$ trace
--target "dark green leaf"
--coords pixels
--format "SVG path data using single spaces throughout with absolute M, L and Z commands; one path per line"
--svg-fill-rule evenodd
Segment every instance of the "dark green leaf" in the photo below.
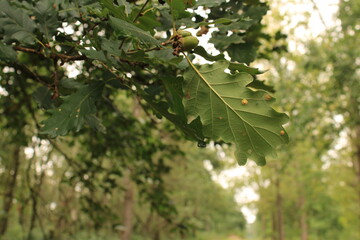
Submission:
M 168 64 L 175 65 L 180 69 L 184 69 L 188 67 L 188 64 L 186 60 L 182 57 L 174 56 L 173 53 L 173 49 L 168 48 L 157 51 L 153 51 L 148 53 L 149 57 L 154 61 L 160 62 L 160 63 L 168 65 Z
M 9 61 L 13 62 L 17 60 L 17 55 L 15 50 L 10 46 L 4 45 L 0 43 L 0 60 L 7 61 L 5 62 Z
M 212 24 L 216 25 L 218 24 L 222 24 L 227 25 L 238 21 L 238 19 L 230 19 L 224 18 L 220 18 L 209 22 L 202 22 L 197 25 L 202 26 L 207 26 Z
M 264 71 L 260 71 L 258 68 L 254 68 L 250 67 L 243 63 L 237 63 L 231 62 L 229 66 L 229 69 L 232 71 L 244 72 L 248 73 L 252 75 L 255 75 L 264 73 Z
M 106 129 L 104 125 L 102 124 L 100 119 L 95 116 L 94 114 L 90 114 L 85 116 L 85 122 L 91 127 L 97 131 L 98 131 L 105 134 L 106 133 Z
M 251 88 L 264 90 L 272 93 L 275 93 L 275 90 L 273 86 L 266 85 L 265 82 L 266 81 L 260 81 L 262 80 L 255 79 L 255 80 L 251 82 L 251 83 L 247 85 L 247 87 L 251 87 Z
M 86 118 L 92 115 L 96 112 L 95 102 L 97 98 L 101 95 L 104 84 L 103 82 L 97 82 L 78 89 L 78 91 L 70 96 L 64 97 L 64 103 L 57 109 L 51 110 L 52 116 L 48 119 L 44 121 L 44 125 L 41 130 L 41 134 L 48 134 L 52 137 L 60 136 L 65 135 L 71 130 L 79 131 L 83 124 Z
M 152 34 L 156 33 L 155 32 L 154 29 L 157 27 L 161 26 L 160 22 L 158 21 L 157 17 L 154 12 L 150 11 L 147 11 L 146 14 L 138 18 L 137 23 L 138 21 L 137 26 L 142 29 L 146 31 L 148 31 Z
M 198 6 L 202 6 L 211 7 L 218 6 L 227 1 L 225 0 L 211 0 L 213 1 L 205 0 L 197 0 L 196 5 Z
M 175 19 L 187 18 L 188 17 L 191 15 L 190 13 L 186 11 L 186 6 L 184 2 L 184 0 L 168 0 L 168 4 L 170 5 L 171 13 L 172 17 Z
M 130 37 L 138 39 L 141 42 L 149 45 L 153 45 L 160 46 L 160 44 L 158 40 L 157 40 L 152 36 L 148 33 L 134 25 L 130 23 L 123 20 L 112 17 L 110 17 L 110 23 L 115 30 L 120 36 L 125 37 Z
M 52 91 L 46 87 L 44 86 L 40 86 L 42 87 L 37 88 L 33 94 L 32 95 L 35 100 L 38 104 L 40 108 L 49 109 L 54 108 L 54 103 L 52 99 L 51 100 L 52 95 Z
M 102 62 L 107 62 L 107 59 L 103 51 L 93 50 L 87 50 L 83 49 L 79 51 L 88 57 L 88 58 L 101 61 Z
M 232 61 L 242 62 L 248 64 L 250 64 L 256 58 L 257 50 L 257 46 L 252 43 L 244 43 L 240 44 L 231 44 L 226 50 L 231 58 Z
M 210 40 L 209 42 L 214 44 L 217 49 L 223 50 L 227 50 L 227 49 L 231 44 L 235 44 L 244 43 L 244 39 L 243 41 L 244 36 L 239 35 L 235 33 L 230 36 L 224 35 L 226 34 L 220 35 L 215 32 L 211 35 L 213 36 Z
M 16 40 L 20 42 L 30 44 L 34 42 L 35 37 L 33 34 L 33 32 L 36 27 L 35 23 L 20 9 L 11 6 L 6 0 L 2 0 L 0 3 L 0 30 L 4 31 L 4 35 L 5 41 L 12 40 Z
M 84 84 L 81 83 L 72 78 L 64 78 L 60 81 L 60 85 L 65 88 L 70 89 L 78 89 L 84 87 Z
M 219 54 L 215 56 L 213 56 L 209 54 L 208 53 L 202 46 L 200 46 L 196 47 L 193 51 L 194 53 L 199 55 L 206 59 L 206 60 L 211 61 L 216 61 L 224 59 L 224 54 Z
M 161 79 L 163 82 L 167 91 L 168 91 L 169 95 L 168 99 L 172 109 L 179 117 L 185 120 L 186 119 L 185 114 L 184 107 L 182 102 L 183 96 L 182 86 L 183 78 L 181 77 L 165 76 L 161 76 Z
M 34 15 L 39 23 L 39 29 L 46 37 L 48 41 L 50 40 L 53 35 L 57 32 L 57 28 L 61 27 L 61 23 L 62 22 L 58 21 L 58 15 L 56 9 L 54 6 L 55 1 L 53 0 L 40 0 L 36 5 L 34 11 Z
M 113 0 L 99 0 L 99 1 L 103 8 L 104 8 L 108 9 L 111 14 L 117 18 L 125 20 L 126 19 L 128 14 L 126 11 L 127 7 L 126 9 L 128 3 L 124 2 L 126 1 L 122 1 L 120 2 L 124 5 L 118 6 L 114 5 L 114 4 Z
M 173 114 L 168 111 L 169 105 L 165 102 L 158 102 L 154 99 L 147 93 L 144 91 L 139 90 L 139 92 L 143 98 L 151 107 L 155 112 L 156 113 L 164 117 L 170 121 L 185 134 L 186 137 L 193 140 L 202 140 L 204 139 L 202 131 L 202 125 L 198 123 L 200 122 L 199 119 L 195 119 L 189 124 L 183 119 L 177 115 Z

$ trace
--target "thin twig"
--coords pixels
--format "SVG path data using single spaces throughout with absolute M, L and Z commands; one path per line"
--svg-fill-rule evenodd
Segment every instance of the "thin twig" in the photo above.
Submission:
M 311 0 L 312 4 L 313 4 L 316 11 L 317 11 L 321 21 L 325 28 L 326 29 L 328 29 L 327 24 L 326 24 L 324 19 L 320 11 L 320 10 L 317 5 L 315 1 L 316 0 Z
M 26 65 L 22 64 L 15 64 L 16 67 L 20 68 L 20 70 L 24 72 L 28 75 L 29 75 L 31 79 L 49 88 L 50 89 L 54 88 L 53 87 L 51 84 L 43 80 L 35 73 L 30 70 Z
M 133 22 L 135 22 L 139 17 L 143 15 L 142 13 L 145 7 L 150 1 L 151 0 L 147 0 L 142 7 L 137 15 L 134 19 Z
M 143 14 L 141 14 L 143 10 L 150 0 L 147 0 L 144 4 L 135 18 L 134 17 L 133 23 L 135 23 L 135 21 Z M 123 45 L 124 44 L 126 39 L 124 39 L 120 44 L 119 49 L 122 49 Z
M 58 69 L 57 59 L 52 60 L 54 61 L 53 66 L 54 64 L 54 76 L 53 74 L 54 82 L 53 80 L 54 84 L 54 89 L 53 94 L 51 98 L 54 99 L 58 98 L 60 95 L 58 86 L 59 86 Z
M 69 165 L 73 167 L 76 166 L 76 167 L 80 167 L 80 165 L 78 163 L 74 161 L 61 149 L 52 139 L 48 138 L 47 139 L 56 151 L 57 150 L 62 156 L 63 154 L 63 156 Z
M 88 58 L 84 55 L 74 55 L 72 56 L 64 54 L 58 53 L 52 53 L 48 56 L 46 56 L 42 51 L 34 50 L 36 49 L 27 48 L 19 46 L 13 46 L 13 49 L 24 52 L 35 54 L 43 58 L 60 59 L 62 62 L 63 63 L 71 61 L 85 60 Z
M 112 69 L 102 62 L 100 62 L 101 65 L 110 72 L 118 79 L 124 84 L 126 85 L 127 83 L 127 81 L 122 77 L 115 72 L 116 71 Z

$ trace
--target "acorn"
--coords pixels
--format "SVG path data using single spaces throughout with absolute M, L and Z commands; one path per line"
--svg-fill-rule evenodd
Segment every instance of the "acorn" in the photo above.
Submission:
M 191 32 L 184 30 L 180 30 L 182 29 L 178 30 L 177 29 L 177 33 L 183 37 L 185 37 L 192 36 Z
M 199 41 L 196 37 L 192 36 L 188 36 L 179 39 L 180 45 L 182 51 L 189 51 L 193 49 L 198 46 Z

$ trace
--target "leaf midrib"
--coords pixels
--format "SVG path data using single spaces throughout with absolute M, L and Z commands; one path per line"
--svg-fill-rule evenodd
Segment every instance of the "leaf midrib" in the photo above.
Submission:
M 273 147 L 266 138 L 263 137 L 257 130 L 257 129 L 248 122 L 241 117 L 217 92 L 207 81 L 204 77 L 193 64 L 190 60 L 186 54 L 184 54 L 189 64 L 196 73 L 205 83 L 216 95 L 225 105 L 229 108 L 243 121 L 244 127 L 247 133 L 247 135 L 251 143 L 253 149 L 255 152 L 255 148 L 251 140 L 250 135 L 247 130 L 245 123 L 252 128 L 255 132 L 259 134 L 264 141 L 272 148 L 274 148 Z M 221 67 L 217 68 L 207 71 L 207 73 L 215 71 L 220 68 Z M 231 129 L 233 136 L 233 137 L 236 141 L 236 137 L 232 129 Z M 229 123 L 230 128 L 231 128 L 231 124 Z

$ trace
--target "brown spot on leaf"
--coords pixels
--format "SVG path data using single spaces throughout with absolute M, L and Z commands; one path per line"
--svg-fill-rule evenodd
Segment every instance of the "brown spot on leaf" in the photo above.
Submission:
M 264 97 L 266 101 L 268 101 L 272 99 L 272 96 L 268 94 L 266 95 L 264 96 L 266 97 Z

